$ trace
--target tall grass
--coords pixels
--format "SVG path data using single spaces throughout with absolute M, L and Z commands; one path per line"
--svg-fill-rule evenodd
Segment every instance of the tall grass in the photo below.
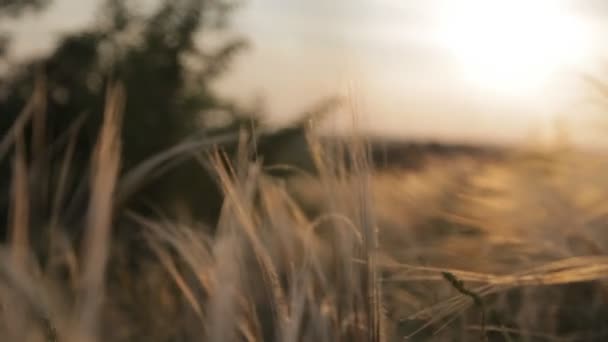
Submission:
M 468 157 L 437 160 L 417 173 L 375 170 L 369 162 L 368 145 L 357 135 L 341 143 L 328 144 L 310 134 L 309 147 L 318 173 L 282 179 L 269 176 L 263 163 L 249 157 L 245 143 L 228 163 L 226 154 L 209 146 L 234 138 L 234 134 L 204 141 L 187 141 L 150 159 L 133 170 L 120 173 L 120 118 L 124 95 L 119 86 L 108 90 L 105 118 L 91 161 L 86 219 L 76 237 L 63 225 L 61 205 L 55 205 L 49 222 L 41 222 L 37 210 L 38 185 L 52 186 L 53 203 L 63 202 L 70 173 L 71 147 L 68 143 L 57 179 L 40 182 L 40 164 L 25 157 L 23 127 L 31 120 L 41 120 L 35 110 L 15 123 L 13 138 L 3 140 L 0 146 L 11 150 L 12 161 L 10 239 L 0 248 L 0 341 L 380 341 L 421 340 L 469 341 L 604 340 L 608 299 L 604 280 L 608 275 L 605 195 L 608 187 L 602 175 L 607 165 L 570 152 L 536 154 L 516 153 L 503 160 L 486 161 Z M 171 219 L 161 213 L 153 217 L 119 205 L 140 186 L 195 150 L 201 150 L 213 166 L 225 197 L 220 218 L 214 228 L 187 218 Z
M 47 222 L 33 228 L 29 219 L 37 214 L 28 206 L 37 191 L 29 187 L 33 173 L 27 169 L 21 134 L 15 141 L 11 240 L 3 247 L 10 253 L 1 266 L 1 295 L 0 339 L 14 341 L 197 340 L 220 341 L 244 340 L 253 341 L 266 340 L 289 341 L 310 340 L 379 341 L 383 338 L 381 302 L 374 257 L 376 241 L 367 186 L 356 184 L 342 171 L 324 168 L 323 179 L 331 187 L 338 183 L 351 184 L 353 199 L 346 201 L 335 199 L 335 215 L 319 218 L 309 218 L 293 200 L 282 183 L 266 175 L 261 164 L 248 158 L 243 147 L 235 164 L 227 163 L 219 150 L 210 156 L 226 198 L 217 227 L 210 227 L 143 216 L 135 211 L 116 212 L 116 202 L 124 198 L 166 164 L 205 144 L 185 143 L 149 160 L 119 179 L 120 159 L 120 115 L 124 96 L 121 87 L 109 89 L 105 117 L 96 148 L 92 155 L 87 217 L 82 238 L 74 240 L 60 226 L 60 213 L 55 213 L 51 223 L 53 248 L 41 261 L 27 234 L 44 230 Z M 116 225 L 135 229 L 140 243 L 138 252 L 131 251 L 132 244 L 111 236 Z M 349 150 L 357 172 L 367 181 L 368 175 L 362 148 Z M 55 191 L 62 194 L 70 158 L 68 148 L 66 158 Z M 333 229 L 325 237 L 319 237 L 319 226 Z M 329 157 L 318 153 L 319 168 Z M 140 298 L 141 293 L 151 294 L 146 298 Z M 27 125 L 27 119 L 15 125 Z

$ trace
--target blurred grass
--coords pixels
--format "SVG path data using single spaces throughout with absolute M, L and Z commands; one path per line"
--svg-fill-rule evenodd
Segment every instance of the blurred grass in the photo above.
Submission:
M 188 143 L 174 148 L 121 179 L 118 136 L 122 98 L 120 87 L 109 92 L 104 125 L 93 155 L 87 216 L 79 239 L 62 226 L 61 212 L 54 213 L 52 222 L 39 222 L 32 198 L 37 195 L 35 178 L 20 147 L 25 136 L 17 127 L 10 145 L 14 148 L 10 230 L 10 239 L 0 247 L 0 341 L 399 341 L 405 338 L 417 341 L 602 341 L 607 338 L 608 296 L 605 280 L 608 275 L 606 207 L 608 158 L 563 147 L 552 150 L 517 149 L 493 159 L 481 154 L 450 154 L 427 158 L 416 169 L 372 168 L 369 145 L 359 136 L 329 142 L 311 134 L 301 142 L 307 144 L 316 173 L 297 172 L 277 178 L 267 173 L 274 167 L 251 158 L 244 142 L 229 163 L 219 149 L 207 155 L 225 197 L 216 227 L 196 220 L 153 216 L 115 204 L 159 169 L 195 149 L 207 149 L 212 142 Z M 61 194 L 63 181 L 56 181 L 54 192 Z

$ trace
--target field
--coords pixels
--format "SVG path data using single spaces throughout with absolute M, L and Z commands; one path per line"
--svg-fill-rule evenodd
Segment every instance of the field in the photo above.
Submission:
M 359 139 L 328 143 L 310 138 L 310 156 L 316 171 L 295 169 L 287 175 L 271 176 L 278 166 L 268 167 L 241 154 L 227 165 L 219 152 L 208 154 L 226 198 L 215 227 L 188 218 L 152 217 L 128 208 L 120 209 L 114 203 L 124 184 L 119 177 L 117 116 L 110 107 L 92 160 L 91 191 L 81 238 L 75 239 L 60 225 L 60 219 L 39 223 L 30 201 L 32 181 L 24 158 L 17 152 L 13 159 L 10 240 L 3 246 L 0 270 L 0 340 L 7 341 L 398 341 L 605 341 L 608 316 L 606 206 L 608 158 L 598 153 L 582 152 L 566 144 L 550 148 L 489 149 L 411 144 L 380 150 Z
M 604 340 L 602 327 L 607 318 L 605 285 L 602 281 L 606 260 L 603 256 L 607 241 L 605 219 L 606 209 L 602 199 L 607 188 L 602 174 L 607 165 L 601 156 L 564 147 L 551 149 L 528 149 L 494 152 L 499 158 L 487 158 L 493 155 L 468 153 L 452 156 L 430 156 L 424 166 L 413 169 L 381 169 L 374 172 L 371 195 L 378 231 L 378 261 L 387 319 L 393 325 L 389 329 L 397 340 L 407 335 L 413 340 L 478 340 L 483 321 L 488 338 L 493 341 L 541 341 L 545 340 L 572 341 Z M 319 183 L 299 179 L 292 185 L 302 202 L 320 212 L 329 206 L 323 201 L 328 195 Z M 454 286 L 443 272 L 448 272 L 464 282 L 464 291 Z
M 304 1 L 222 0 L 0 0 L 0 215 L 0 342 L 227 342 L 560 341 L 608 341 L 608 154 L 606 150 L 608 91 L 606 68 L 606 1 L 381 0 Z

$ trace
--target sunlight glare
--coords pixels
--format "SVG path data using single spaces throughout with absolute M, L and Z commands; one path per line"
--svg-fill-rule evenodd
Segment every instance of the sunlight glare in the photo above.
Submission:
M 530 95 L 546 86 L 557 73 L 582 64 L 589 55 L 589 31 L 583 19 L 576 16 L 564 1 L 556 0 L 465 0 L 444 2 L 439 12 L 438 33 L 439 44 L 445 48 L 458 64 L 466 80 L 483 89 L 493 91 L 505 95 Z

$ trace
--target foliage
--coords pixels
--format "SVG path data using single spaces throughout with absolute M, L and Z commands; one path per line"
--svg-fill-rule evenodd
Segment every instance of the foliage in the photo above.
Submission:
M 88 28 L 65 36 L 50 55 L 34 59 L 12 67 L 13 72 L 0 76 L 0 111 L 4 114 L 0 119 L 0 132 L 7 136 L 7 132 L 15 132 L 15 125 L 29 102 L 35 102 L 31 121 L 24 127 L 26 136 L 32 135 L 32 142 L 27 148 L 32 163 L 47 165 L 44 174 L 52 174 L 58 163 L 53 153 L 65 149 L 69 144 L 68 135 L 75 136 L 75 149 L 71 167 L 78 179 L 87 173 L 87 163 L 100 126 L 109 85 L 113 83 L 121 83 L 127 96 L 124 108 L 122 136 L 122 156 L 123 172 L 127 172 L 147 159 L 191 136 L 204 131 L 202 115 L 238 115 L 235 105 L 215 94 L 211 83 L 223 74 L 236 54 L 245 48 L 246 42 L 239 37 L 216 39 L 224 31 L 227 15 L 235 3 L 223 0 L 163 0 L 150 14 L 138 9 L 135 1 L 106 0 L 100 8 L 101 19 Z M 161 179 L 144 194 L 152 202 L 174 203 L 180 196 L 185 202 L 193 201 L 192 196 L 202 199 L 212 191 L 212 180 L 207 177 L 200 177 L 200 171 L 191 164 L 172 170 L 171 175 Z M 45 1 L 5 1 L 0 3 L 0 13 L 11 15 L 25 9 L 43 5 Z M 5 180 L 3 190 L 8 191 L 9 183 Z M 72 184 L 75 193 L 80 184 Z M 7 175 L 8 168 L 4 166 L 3 175 Z M 42 163 L 35 158 L 48 159 Z M 42 129 L 36 129 L 37 122 Z

